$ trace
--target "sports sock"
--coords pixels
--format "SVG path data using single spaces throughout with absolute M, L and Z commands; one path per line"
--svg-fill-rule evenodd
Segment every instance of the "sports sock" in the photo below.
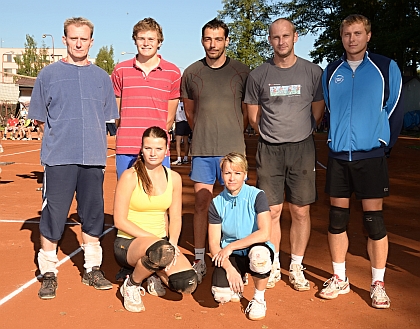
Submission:
M 58 272 L 58 271 L 56 267 L 57 262 L 58 264 L 58 259 L 56 251 L 57 250 L 45 251 L 42 249 L 40 249 L 38 255 L 38 263 L 40 272 L 42 275 L 48 272 L 53 272 L 56 276 Z
M 265 300 L 264 296 L 265 290 L 262 290 L 262 291 L 255 288 L 254 295 L 253 299 L 261 301 L 264 301 Z
M 88 273 L 92 271 L 92 267 L 96 266 L 100 266 L 102 262 L 102 248 L 99 241 L 95 242 L 90 242 L 86 244 L 82 244 L 82 248 L 84 251 L 84 266 L 86 273 Z
M 294 264 L 296 264 L 301 265 L 302 263 L 303 257 L 305 256 L 300 256 L 293 254 L 291 254 L 291 265 Z
M 142 282 L 138 283 L 133 280 L 132 275 L 133 274 L 131 274 L 128 279 L 127 282 L 127 286 L 137 286 L 141 285 Z
M 205 252 L 205 248 L 195 248 L 195 258 L 196 260 L 200 260 L 204 261 Z
M 278 269 L 280 269 L 280 265 L 279 252 L 276 252 L 274 256 L 274 262 L 277 262 L 278 266 Z
M 333 262 L 332 261 L 333 269 L 334 274 L 338 276 L 340 280 L 345 281 L 346 279 L 346 271 L 345 262 L 341 263 L 337 263 Z
M 188 157 L 186 156 L 184 156 L 183 160 L 184 162 L 188 161 Z
M 181 160 L 182 162 L 181 157 L 177 157 L 177 161 L 181 162 Z
M 379 281 L 384 282 L 384 278 L 385 270 L 386 268 L 381 269 L 377 269 L 372 267 L 371 269 L 372 271 L 372 284 L 373 286 L 374 282 Z

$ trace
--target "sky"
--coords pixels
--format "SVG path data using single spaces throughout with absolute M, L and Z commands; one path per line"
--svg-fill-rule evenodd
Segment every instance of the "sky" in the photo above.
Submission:
M 43 42 L 52 50 L 52 37 L 41 38 L 43 34 L 51 34 L 54 39 L 54 48 L 64 48 L 61 38 L 63 34 L 63 24 L 66 18 L 81 16 L 91 20 L 95 27 L 94 32 L 94 43 L 89 54 L 94 59 L 102 46 L 114 46 L 114 62 L 120 62 L 130 58 L 133 54 L 120 55 L 122 52 L 135 53 L 136 49 L 131 38 L 133 26 L 140 20 L 147 17 L 153 18 L 163 27 L 164 41 L 159 52 L 164 59 L 174 63 L 182 70 L 194 62 L 204 57 L 204 51 L 200 42 L 202 26 L 215 17 L 222 8 L 222 0 L 144 0 L 130 1 L 126 0 L 110 1 L 89 0 L 85 1 L 77 0 L 70 1 L 20 0 L 19 2 L 9 1 L 3 1 L 1 6 L 0 27 L 0 43 L 2 48 L 23 48 L 26 40 L 26 34 L 32 35 L 40 48 Z M 294 50 L 298 56 L 311 60 L 309 53 L 313 47 L 314 37 L 310 36 L 304 36 L 299 38 Z

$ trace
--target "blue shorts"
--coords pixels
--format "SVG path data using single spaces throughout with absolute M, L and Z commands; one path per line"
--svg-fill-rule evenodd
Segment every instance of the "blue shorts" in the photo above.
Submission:
M 45 166 L 44 171 L 43 194 L 43 202 L 40 223 L 40 233 L 46 238 L 51 241 L 59 241 L 63 234 L 69 211 L 76 191 L 77 210 L 82 226 L 82 231 L 87 234 L 94 237 L 98 237 L 103 233 L 104 217 L 104 207 L 103 190 L 104 170 L 103 166 L 74 165 Z
M 223 157 L 221 156 L 196 156 L 192 157 L 190 177 L 194 182 L 207 184 L 212 185 L 214 184 L 217 178 L 220 184 L 224 186 L 224 182 L 221 173 L 220 162 Z
M 138 156 L 139 155 L 123 154 L 117 154 L 116 157 L 116 164 L 117 180 L 121 177 L 122 173 L 127 169 L 131 168 Z M 170 158 L 169 156 L 165 156 L 165 158 L 162 163 L 165 167 L 170 168 Z

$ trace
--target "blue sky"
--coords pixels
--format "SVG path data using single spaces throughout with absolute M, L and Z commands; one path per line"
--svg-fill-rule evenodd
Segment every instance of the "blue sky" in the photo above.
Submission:
M 78 0 L 68 1 L 22 0 L 17 2 L 11 1 L 3 1 L 1 8 L 0 25 L 0 42 L 4 48 L 20 48 L 24 47 L 26 33 L 33 36 L 40 47 L 44 40 L 47 47 L 52 48 L 51 37 L 42 39 L 43 34 L 53 34 L 55 48 L 62 48 L 63 23 L 65 19 L 74 16 L 82 16 L 91 20 L 95 26 L 94 37 L 94 44 L 90 52 L 91 57 L 96 57 L 100 47 L 113 45 L 115 53 L 115 61 L 122 61 L 129 58 L 130 54 L 121 55 L 121 52 L 137 52 L 131 37 L 133 26 L 140 20 L 146 17 L 152 17 L 162 26 L 165 39 L 160 51 L 162 57 L 176 64 L 182 69 L 205 55 L 200 42 L 202 26 L 217 15 L 217 11 L 222 9 L 222 0 L 179 0 L 175 1 L 167 0 L 130 1 L 126 0 L 112 1 L 82 1 Z M 300 38 L 295 47 L 295 51 L 297 55 L 310 60 L 309 53 L 313 46 L 314 37 L 306 36 Z

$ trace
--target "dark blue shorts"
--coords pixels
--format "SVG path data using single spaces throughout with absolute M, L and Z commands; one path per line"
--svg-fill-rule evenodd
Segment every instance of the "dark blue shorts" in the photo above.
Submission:
M 178 136 L 187 136 L 191 133 L 191 129 L 187 121 L 180 121 L 175 123 L 175 135 Z
M 82 231 L 87 234 L 94 237 L 98 237 L 103 233 L 104 217 L 103 183 L 104 177 L 104 166 L 64 165 L 58 166 L 45 166 L 44 171 L 43 194 L 43 200 L 40 224 L 40 233 L 49 240 L 53 241 L 57 241 L 61 239 L 65 226 L 68 217 L 68 213 L 75 193 L 77 202 L 77 210 L 82 226 Z

